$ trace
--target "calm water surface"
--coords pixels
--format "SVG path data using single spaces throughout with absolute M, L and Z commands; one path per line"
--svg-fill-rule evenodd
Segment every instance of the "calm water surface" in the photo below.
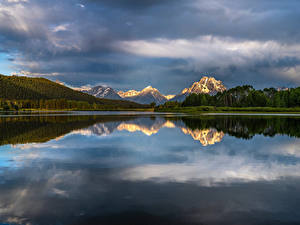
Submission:
M 0 224 L 64 225 L 123 224 L 175 225 L 230 224 L 242 225 L 259 224 L 300 224 L 300 116 L 290 116 L 208 115 L 197 117 L 142 113 L 91 113 L 73 113 L 23 115 L 0 115 Z

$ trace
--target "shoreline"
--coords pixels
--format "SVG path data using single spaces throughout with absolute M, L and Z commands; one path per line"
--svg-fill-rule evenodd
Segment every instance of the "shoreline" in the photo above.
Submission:
M 196 114 L 202 115 L 205 114 L 242 114 L 240 115 L 247 114 L 296 114 L 300 114 L 300 108 L 284 108 L 262 107 L 239 107 L 241 108 L 235 107 L 225 107 L 203 106 L 196 106 L 194 107 L 189 107 L 167 108 L 157 108 L 156 107 L 155 112 L 163 112 L 184 113 L 193 115 Z
M 144 110 L 146 109 L 134 109 L 102 110 L 69 110 L 71 109 L 63 110 L 32 110 L 26 109 L 28 110 L 8 111 L 4 111 L 0 110 L 0 116 L 10 115 L 42 114 L 53 113 L 53 115 L 57 115 L 65 113 L 69 115 L 89 115 L 84 113 L 89 113 L 91 115 L 103 112 L 107 115 L 110 111 L 113 114 L 118 115 L 117 113 L 127 112 L 128 113 L 133 112 L 131 113 L 167 114 L 179 114 L 187 116 L 223 116 L 221 115 L 228 116 L 300 116 L 300 111 L 283 111 L 285 110 L 279 111 L 258 111 L 250 110 L 246 111 L 238 110 L 197 110 L 193 108 L 189 107 L 188 109 L 184 108 L 176 109 L 166 109 L 162 110 L 152 109 Z

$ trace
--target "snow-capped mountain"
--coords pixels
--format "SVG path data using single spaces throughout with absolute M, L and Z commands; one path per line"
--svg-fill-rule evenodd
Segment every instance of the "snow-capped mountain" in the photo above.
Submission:
M 209 77 L 203 76 L 199 82 L 195 82 L 191 87 L 183 89 L 182 92 L 175 96 L 174 98 L 170 99 L 170 101 L 180 101 L 178 102 L 184 101 L 187 96 L 193 93 L 198 94 L 202 93 L 207 94 L 214 95 L 218 93 L 218 92 L 222 92 L 226 90 L 226 88 L 222 83 L 222 81 L 219 81 L 212 77 Z
M 96 97 L 101 98 L 113 99 L 120 100 L 122 99 L 115 90 L 109 87 L 99 86 L 97 86 L 87 90 L 83 90 L 82 92 L 92 95 Z
M 81 91 L 100 98 L 115 99 L 119 100 L 122 99 L 131 101 L 143 104 L 149 104 L 154 102 L 158 105 L 163 104 L 168 101 L 177 101 L 181 102 L 185 100 L 186 97 L 192 93 L 197 93 L 195 94 L 204 93 L 214 95 L 219 92 L 223 92 L 227 88 L 221 82 L 212 77 L 203 76 L 199 82 L 195 82 L 191 87 L 183 89 L 178 95 L 164 95 L 159 92 L 156 88 L 149 86 L 140 91 L 133 90 L 125 91 L 120 91 L 118 92 L 113 89 L 109 87 L 99 86 L 94 87 L 87 90 L 81 90 Z
M 132 101 L 143 104 L 151 104 L 149 103 L 155 102 L 157 105 L 165 103 L 165 102 L 169 100 L 156 89 L 150 86 L 149 86 L 140 91 L 131 90 L 126 92 L 121 91 L 117 93 L 123 98 L 123 99 Z
M 130 90 L 126 92 L 120 91 L 119 90 L 118 95 L 123 98 L 132 97 L 136 96 L 141 92 L 134 90 Z
M 168 101 L 169 100 L 175 97 L 177 95 L 165 95 L 165 97 Z

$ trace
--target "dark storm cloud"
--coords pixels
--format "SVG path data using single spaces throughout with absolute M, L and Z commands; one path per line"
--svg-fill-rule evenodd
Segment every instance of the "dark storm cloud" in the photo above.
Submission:
M 258 0 L 225 1 L 219 0 L 208 1 L 200 0 L 177 1 L 167 0 L 118 0 L 114 1 L 104 0 L 81 0 L 54 1 L 42 0 L 15 1 L 1 0 L 0 5 L 0 51 L 9 53 L 16 72 L 22 71 L 35 75 L 40 74 L 53 79 L 61 79 L 71 85 L 79 85 L 103 83 L 119 88 L 141 88 L 150 84 L 166 92 L 177 92 L 194 81 L 199 80 L 203 74 L 216 76 L 230 86 L 247 83 L 260 86 L 300 84 L 300 78 L 298 74 L 300 66 L 300 34 L 297 23 L 300 19 L 300 1 Z M 157 49 L 147 49 L 147 45 L 155 42 Z M 183 41 L 191 47 L 184 49 L 179 41 Z M 208 48 L 200 47 L 193 49 L 192 45 L 201 45 L 201 43 Z M 204 39 L 200 37 L 210 37 L 212 41 Z M 137 45 L 135 41 L 143 41 Z M 162 54 L 165 50 L 168 54 Z
M 97 3 L 106 5 L 112 7 L 118 7 L 124 9 L 134 10 L 139 9 L 147 9 L 147 8 L 165 4 L 171 3 L 174 1 L 172 0 L 130 0 L 113 0 L 115 1 L 107 0 L 87 0 L 87 2 Z M 183 0 L 180 0 L 177 2 L 181 1 Z

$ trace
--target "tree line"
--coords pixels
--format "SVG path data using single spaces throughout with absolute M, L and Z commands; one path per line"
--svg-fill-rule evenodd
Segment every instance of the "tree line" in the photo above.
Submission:
M 116 105 L 104 105 L 95 103 L 91 103 L 83 101 L 78 101 L 62 99 L 53 99 L 47 100 L 43 99 L 39 100 L 12 100 L 0 99 L 0 110 L 7 111 L 13 111 L 27 109 L 53 110 L 64 110 L 68 109 L 69 110 L 101 110 L 116 109 L 123 108 Z
M 232 107 L 284 107 L 288 108 L 293 107 L 300 107 L 300 87 L 282 90 L 277 90 L 274 88 L 266 88 L 262 90 L 255 90 L 252 86 L 248 85 L 243 86 L 238 86 L 234 88 L 225 91 L 221 93 L 220 92 L 213 96 L 206 94 L 192 94 L 187 97 L 181 104 L 177 103 L 168 103 L 170 104 L 177 105 L 185 107 L 190 106 L 209 106 Z

